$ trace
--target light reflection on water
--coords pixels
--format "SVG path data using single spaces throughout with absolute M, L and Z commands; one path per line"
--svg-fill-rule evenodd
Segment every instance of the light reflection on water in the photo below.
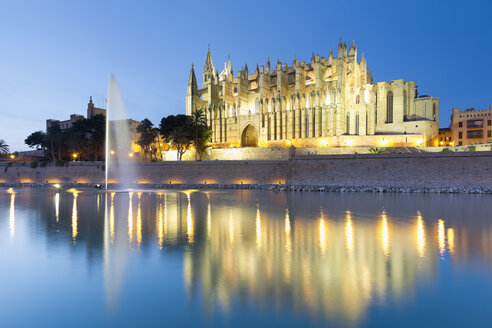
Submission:
M 273 193 L 248 191 L 227 192 L 217 191 L 187 191 L 137 192 L 100 194 L 90 190 L 46 191 L 9 189 L 0 192 L 0 213 L 9 212 L 8 234 L 16 243 L 11 250 L 25 249 L 29 253 L 34 251 L 34 240 L 44 237 L 53 250 L 75 249 L 64 261 L 69 262 L 96 253 L 102 254 L 90 261 L 101 262 L 104 307 L 118 314 L 116 321 L 125 325 L 123 304 L 127 305 L 161 297 L 152 287 L 144 295 L 130 287 L 134 284 L 160 284 L 148 272 L 151 268 L 166 271 L 165 282 L 174 288 L 173 296 L 178 301 L 164 304 L 166 313 L 179 312 L 185 307 L 198 303 L 187 319 L 196 324 L 211 317 L 209 325 L 223 324 L 216 316 L 227 318 L 227 325 L 245 325 L 239 313 L 282 313 L 282 319 L 276 319 L 280 326 L 295 325 L 292 316 L 303 319 L 304 324 L 379 325 L 378 316 L 398 306 L 400 314 L 408 307 L 414 308 L 422 287 L 429 294 L 440 284 L 448 283 L 456 270 L 466 271 L 469 262 L 479 266 L 481 272 L 492 273 L 492 223 L 489 216 L 491 208 L 489 196 L 399 195 Z M 492 291 L 492 282 L 490 278 L 481 286 L 486 291 Z M 95 314 L 92 323 L 108 320 Z M 0 220 L 0 237 L 5 230 L 4 220 Z M 29 237 L 21 241 L 14 237 L 20 233 Z M 100 313 L 87 304 L 87 312 Z M 35 218 L 39 228 L 31 229 Z M 63 236 L 70 236 L 71 241 L 63 242 Z M 62 236 L 55 239 L 54 230 Z M 0 260 L 8 255 L 0 252 Z M 22 224 L 14 225 L 22 217 Z M 460 280 L 452 283 L 467 284 Z

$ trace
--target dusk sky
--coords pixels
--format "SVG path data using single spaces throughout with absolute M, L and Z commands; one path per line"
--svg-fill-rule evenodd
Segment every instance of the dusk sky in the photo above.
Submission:
M 449 126 L 452 107 L 484 109 L 492 103 L 492 44 L 490 14 L 492 6 L 488 1 L 281 1 L 202 1 L 198 2 L 176 1 L 40 1 L 0 0 L 0 136 L 15 150 L 27 150 L 24 140 L 31 132 L 44 129 L 47 118 L 66 120 L 70 114 L 85 114 L 90 95 L 97 106 L 103 106 L 109 77 L 112 72 L 119 83 L 130 117 L 137 120 L 148 118 L 157 126 L 164 115 L 185 113 L 185 94 L 191 63 L 195 64 L 199 84 L 209 42 L 214 64 L 221 71 L 229 55 L 235 73 L 247 62 L 251 72 L 257 64 L 264 65 L 268 55 L 273 63 L 278 59 L 291 65 L 294 56 L 308 62 L 312 52 L 327 57 L 331 48 L 336 52 L 340 36 L 349 45 L 354 39 L 360 56 L 363 51 L 375 82 L 402 79 L 417 81 L 419 93 L 440 97 L 440 126 Z

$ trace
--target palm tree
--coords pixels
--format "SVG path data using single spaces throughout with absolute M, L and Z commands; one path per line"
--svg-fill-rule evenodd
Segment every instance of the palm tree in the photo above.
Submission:
M 9 153 L 10 149 L 6 142 L 2 139 L 0 139 L 0 154 Z
M 198 135 L 199 127 L 204 126 L 207 124 L 205 112 L 201 109 L 193 111 L 191 116 L 192 120 L 192 123 L 195 128 L 195 161 L 197 161 L 198 151 Z

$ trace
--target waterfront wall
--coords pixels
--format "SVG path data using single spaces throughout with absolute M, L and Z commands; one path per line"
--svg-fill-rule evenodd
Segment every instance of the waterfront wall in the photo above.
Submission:
M 298 156 L 291 160 L 210 161 L 194 162 L 139 162 L 137 166 L 138 170 L 138 183 L 177 184 L 272 184 L 309 185 L 366 186 L 419 187 L 492 187 L 492 152 L 469 152 L 467 153 L 429 153 L 340 155 L 322 156 Z M 57 166 L 50 164 L 45 167 L 31 168 L 30 163 L 15 163 L 8 167 L 6 163 L 0 163 L 0 182 L 15 182 L 28 183 L 37 182 L 60 183 L 104 183 L 104 164 L 100 163 L 71 162 L 64 166 Z M 118 182 L 114 177 L 109 182 Z
M 289 159 L 289 147 L 285 145 L 282 147 L 256 147 L 234 148 L 211 149 L 206 152 L 203 159 L 210 160 L 244 160 L 267 159 Z M 316 155 L 339 155 L 362 154 L 370 154 L 370 148 L 366 147 L 354 147 L 296 147 L 295 152 L 296 156 Z M 378 147 L 384 153 L 422 153 L 433 152 L 431 153 L 441 152 L 446 148 L 454 152 L 464 152 L 468 151 L 468 146 L 457 146 L 453 147 Z M 162 151 L 163 160 L 168 161 L 176 161 L 177 157 L 176 150 Z M 476 151 L 492 151 L 492 143 L 475 145 Z M 183 156 L 183 161 L 195 161 L 195 152 L 189 149 Z

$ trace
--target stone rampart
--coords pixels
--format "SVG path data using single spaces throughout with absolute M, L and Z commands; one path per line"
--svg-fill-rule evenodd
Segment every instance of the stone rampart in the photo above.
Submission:
M 298 156 L 294 159 L 234 161 L 138 162 L 138 183 L 143 184 L 277 184 L 313 186 L 340 186 L 355 187 L 359 186 L 384 187 L 463 187 L 470 188 L 475 187 L 488 188 L 492 187 L 492 152 L 469 152 L 465 153 L 418 153 L 396 154 L 370 154 L 315 156 Z M 100 162 L 92 163 L 72 162 L 63 167 L 49 164 L 45 167 L 32 168 L 29 163 L 15 163 L 9 166 L 5 163 L 0 163 L 0 183 L 20 182 L 25 183 L 102 183 L 104 179 L 104 164 Z

